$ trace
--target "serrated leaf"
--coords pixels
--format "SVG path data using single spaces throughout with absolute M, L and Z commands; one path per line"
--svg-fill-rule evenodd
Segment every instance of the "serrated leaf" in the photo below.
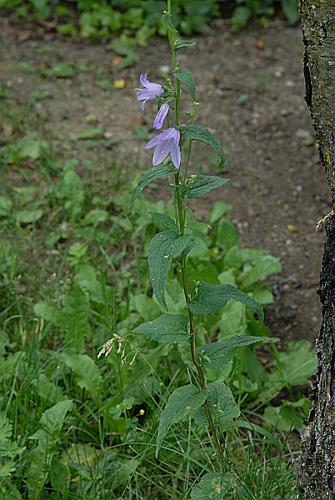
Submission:
M 190 178 L 185 184 L 184 189 L 182 195 L 190 199 L 198 198 L 219 187 L 223 186 L 229 182 L 229 180 L 216 176 L 211 176 L 195 175 Z
M 151 283 L 156 297 L 160 305 L 166 309 L 166 305 L 164 293 L 165 282 L 173 259 L 179 257 L 183 251 L 187 249 L 190 245 L 193 238 L 189 235 L 179 236 L 178 234 L 172 231 L 164 231 L 154 236 L 150 244 L 149 249 L 148 261 L 149 265 Z
M 185 316 L 176 314 L 164 314 L 153 320 L 142 324 L 134 329 L 134 333 L 138 333 L 143 334 L 151 340 L 153 340 L 161 344 L 184 343 L 188 341 L 188 321 Z
M 162 230 L 170 230 L 176 232 L 178 231 L 178 228 L 174 218 L 167 216 L 167 215 L 155 212 L 151 212 L 150 214 L 152 218 L 153 221 L 158 228 Z
M 241 414 L 238 406 L 229 387 L 225 384 L 221 382 L 214 382 L 206 385 L 207 401 L 216 424 L 229 424 Z M 200 407 L 195 414 L 195 421 L 200 425 L 207 425 L 208 423 L 204 407 Z
M 79 351 L 82 351 L 84 346 L 84 338 L 89 334 L 90 330 L 88 321 L 89 313 L 89 302 L 86 295 L 78 285 L 73 285 L 68 291 L 64 299 L 64 323 L 66 331 L 66 341 L 70 344 L 71 348 L 74 348 Z
M 196 44 L 196 42 L 192 40 L 184 40 L 180 39 L 182 40 L 176 40 L 174 44 L 176 50 L 179 50 L 183 48 L 187 48 L 194 47 Z
M 93 396 L 98 393 L 102 382 L 102 378 L 98 368 L 93 359 L 83 354 L 79 354 L 72 352 L 67 352 L 60 355 L 64 362 L 73 372 L 74 377 L 76 381 L 80 388 L 85 389 Z
M 262 309 L 258 302 L 253 299 L 248 295 L 242 292 L 234 286 L 228 284 L 214 285 L 205 282 L 201 282 L 198 287 L 196 296 L 189 305 L 190 310 L 197 315 L 202 315 L 211 314 L 215 312 L 225 305 L 228 301 L 233 300 L 245 305 L 255 313 L 256 313 L 262 322 L 264 318 L 264 314 Z
M 201 391 L 195 386 L 191 384 L 176 389 L 169 398 L 165 407 L 161 414 L 160 419 L 157 437 L 156 450 L 156 456 L 157 456 L 163 440 L 171 425 L 190 415 L 192 411 L 196 410 L 198 408 L 205 402 L 207 394 L 204 390 Z
M 131 198 L 130 207 L 132 208 L 135 201 L 140 195 L 145 187 L 149 185 L 151 182 L 160 178 L 167 177 L 175 174 L 175 168 L 170 164 L 166 164 L 168 165 L 163 165 L 152 168 L 149 170 L 140 178 Z
M 225 158 L 224 151 L 219 142 L 211 132 L 207 128 L 197 124 L 188 124 L 183 130 L 184 137 L 189 139 L 198 141 L 206 143 L 212 146 L 215 151 L 217 155 L 217 162 L 220 166 L 224 164 Z
M 200 346 L 198 349 L 199 355 L 204 359 L 204 363 L 211 368 L 220 368 L 231 359 L 232 355 L 232 351 L 236 348 L 251 345 L 258 342 L 267 341 L 268 339 L 263 337 L 245 336 L 235 336 L 223 342 L 217 342 Z
M 242 277 L 242 287 L 248 287 L 258 281 L 263 280 L 270 275 L 281 271 L 281 265 L 278 259 L 270 255 L 261 255 L 253 259 L 251 263 L 245 266 L 244 271 Z
M 192 75 L 188 70 L 184 69 L 176 71 L 175 70 L 174 74 L 177 80 L 178 80 L 186 86 L 190 95 L 191 96 L 193 101 L 196 101 L 196 88 L 193 79 Z

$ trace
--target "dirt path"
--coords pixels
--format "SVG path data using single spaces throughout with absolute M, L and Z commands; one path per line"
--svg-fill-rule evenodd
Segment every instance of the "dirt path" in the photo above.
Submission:
M 232 218 L 238 225 L 243 245 L 267 249 L 282 260 L 283 272 L 272 280 L 277 298 L 275 305 L 268 310 L 268 320 L 274 334 L 285 338 L 315 338 L 319 324 L 319 302 L 316 293 L 318 282 L 324 233 L 315 233 L 316 222 L 329 212 L 327 187 L 319 163 L 316 149 L 312 142 L 312 132 L 310 116 L 304 101 L 304 85 L 302 71 L 302 45 L 300 29 L 284 27 L 278 24 L 261 33 L 249 29 L 236 36 L 230 36 L 223 27 L 210 35 L 199 38 L 197 48 L 181 54 L 182 62 L 194 75 L 201 105 L 199 110 L 200 122 L 210 127 L 222 141 L 229 152 L 228 176 L 231 180 L 230 186 L 222 194 L 225 200 L 233 204 Z M 52 33 L 46 34 L 25 25 L 18 26 L 4 19 L 0 23 L 0 82 L 9 89 L 12 96 L 19 96 L 22 104 L 33 90 L 43 92 L 43 98 L 36 101 L 35 108 L 46 120 L 46 127 L 56 148 L 76 148 L 71 154 L 80 158 L 94 157 L 97 153 L 84 147 L 81 142 L 67 144 L 69 135 L 91 127 L 102 126 L 104 137 L 109 143 L 99 156 L 118 154 L 125 158 L 130 155 L 142 161 L 150 159 L 143 151 L 143 145 L 136 133 L 137 126 L 145 124 L 149 127 L 151 118 L 143 118 L 134 99 L 133 89 L 139 72 L 148 72 L 153 81 L 170 61 L 166 43 L 160 39 L 151 40 L 148 48 L 140 51 L 141 63 L 136 67 L 122 71 L 114 69 L 115 54 L 105 46 L 63 40 Z M 72 78 L 45 77 L 42 72 L 56 64 L 71 63 L 76 64 Z M 125 89 L 114 89 L 113 84 L 116 79 L 125 79 Z M 112 82 L 112 89 L 101 89 L 101 81 Z M 194 164 L 202 164 L 200 152 L 195 158 Z M 205 211 L 209 202 L 201 202 L 200 210 Z

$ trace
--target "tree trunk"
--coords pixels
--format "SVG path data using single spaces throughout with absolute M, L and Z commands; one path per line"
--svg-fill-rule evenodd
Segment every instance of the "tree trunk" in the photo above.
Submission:
M 335 412 L 334 384 L 335 378 L 334 336 L 335 326 L 335 219 L 330 213 L 325 223 L 326 237 L 321 273 L 319 293 L 322 306 L 323 319 L 319 336 L 316 342 L 316 350 L 318 358 L 318 366 L 313 397 L 313 405 L 308 424 L 302 435 L 302 445 L 303 453 L 301 461 L 301 486 L 306 499 L 328 499 L 335 498 L 334 422 Z M 321 161 L 324 167 L 331 195 L 333 207 L 335 199 L 335 80 L 335 0 L 301 0 L 301 11 L 304 43 L 305 47 L 304 62 L 304 69 L 306 88 L 306 102 L 310 108 L 319 148 Z

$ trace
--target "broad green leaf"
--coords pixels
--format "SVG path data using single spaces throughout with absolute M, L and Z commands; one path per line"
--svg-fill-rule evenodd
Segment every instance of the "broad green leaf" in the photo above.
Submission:
M 188 70 L 184 69 L 176 71 L 175 70 L 174 74 L 177 80 L 186 85 L 187 88 L 190 95 L 191 96 L 193 101 L 196 101 L 196 88 L 193 80 L 192 75 Z
M 170 230 L 176 232 L 178 231 L 178 228 L 175 219 L 167 215 L 155 212 L 151 212 L 151 216 L 154 223 L 159 229 L 164 230 Z
M 52 323 L 57 325 L 61 325 L 63 318 L 63 314 L 61 310 L 57 305 L 47 301 L 36 303 L 33 308 L 36 315 L 41 318 Z
M 54 457 L 51 462 L 48 474 L 52 487 L 55 491 L 59 498 L 64 498 L 68 497 L 68 491 L 71 477 L 69 467 L 58 460 Z
M 164 314 L 159 317 L 151 321 L 142 324 L 134 329 L 134 333 L 138 333 L 143 334 L 150 339 L 162 344 L 181 343 L 187 342 L 188 338 L 188 321 L 186 317 L 182 315 L 172 314 Z
M 198 198 L 219 187 L 223 186 L 229 182 L 228 180 L 217 176 L 212 176 L 194 175 L 186 182 L 185 187 L 183 191 L 183 196 L 191 199 Z
M 9 197 L 5 196 L 0 196 L 0 217 L 5 217 L 11 214 L 12 206 L 13 205 L 12 201 Z
M 43 215 L 43 210 L 41 209 L 34 209 L 32 210 L 22 210 L 17 212 L 16 215 L 16 219 L 19 224 L 30 224 L 38 221 Z
M 279 406 L 267 406 L 264 412 L 263 418 L 264 422 L 267 427 L 275 428 L 280 431 L 285 432 L 291 432 L 293 429 L 299 432 L 304 424 L 311 407 L 311 401 L 307 398 L 304 397 L 297 401 L 285 401 Z
M 229 387 L 225 384 L 221 382 L 213 382 L 206 385 L 207 401 L 210 407 L 212 415 L 217 425 L 220 424 L 230 425 L 234 419 L 240 415 L 240 410 L 234 399 L 233 395 Z M 198 425 L 208 425 L 208 423 L 204 407 L 203 406 L 195 412 L 195 420 Z
M 160 314 L 161 310 L 160 306 L 149 297 L 145 294 L 139 294 L 134 296 L 133 295 L 134 306 L 135 310 L 147 321 L 151 321 Z
M 278 259 L 270 255 L 260 255 L 253 260 L 250 264 L 245 265 L 244 270 L 242 277 L 242 287 L 248 287 L 258 281 L 263 280 L 270 275 L 281 271 L 281 265 Z
M 50 463 L 57 444 L 60 438 L 60 433 L 66 416 L 72 405 L 72 400 L 65 400 L 57 403 L 42 414 L 40 421 L 40 428 L 29 438 L 38 441 L 38 445 L 29 452 L 28 458 L 29 468 L 27 472 L 27 482 L 28 488 L 31 498 L 34 492 L 35 496 L 42 488 L 46 478 L 47 469 Z
M 295 24 L 297 23 L 299 19 L 299 15 L 298 4 L 296 0 L 281 0 L 281 3 L 283 11 L 290 24 Z
M 130 204 L 131 208 L 132 208 L 135 201 L 140 195 L 145 187 L 149 185 L 153 181 L 157 179 L 170 176 L 175 174 L 176 170 L 170 163 L 169 164 L 158 166 L 150 169 L 140 178 L 131 198 Z
M 223 165 L 225 160 L 224 151 L 219 142 L 211 132 L 207 128 L 197 124 L 188 124 L 183 130 L 184 137 L 194 140 L 206 143 L 212 146 L 215 151 L 217 155 L 217 162 L 219 165 Z
M 93 359 L 88 356 L 83 354 L 79 354 L 72 352 L 63 352 L 60 356 L 64 362 L 73 372 L 74 377 L 76 381 L 80 388 L 85 389 L 94 397 L 99 391 L 102 382 L 102 378 L 98 368 Z
M 192 40 L 187 40 L 179 39 L 181 40 L 176 40 L 174 44 L 175 45 L 175 49 L 178 50 L 184 48 L 194 47 L 196 44 L 196 42 Z
M 56 440 L 58 436 L 57 435 L 61 430 L 67 413 L 71 409 L 72 405 L 72 400 L 64 400 L 57 403 L 53 406 L 45 411 L 42 415 L 40 421 L 40 429 L 31 437 L 40 439 L 41 431 L 46 432 L 49 440 L 52 441 L 52 439 Z M 51 442 L 48 443 L 51 445 Z
M 82 351 L 84 346 L 84 338 L 90 333 L 90 329 L 88 321 L 89 315 L 89 301 L 87 296 L 81 288 L 77 285 L 73 285 L 68 291 L 64 299 L 64 324 L 66 331 L 66 340 L 69 344 L 71 348 L 74 348 L 79 351 Z
M 225 364 L 230 361 L 232 356 L 232 352 L 235 348 L 240 347 L 251 345 L 260 342 L 269 340 L 263 337 L 239 336 L 235 336 L 223 342 L 217 342 L 200 346 L 198 350 L 199 355 L 203 358 L 206 365 L 211 368 L 221 368 Z
M 315 352 L 311 348 L 311 343 L 306 340 L 289 341 L 285 352 L 278 353 L 278 358 L 277 369 L 269 375 L 269 384 L 281 386 L 280 388 L 286 386 L 303 385 L 307 383 L 314 373 L 317 366 L 317 358 Z
M 207 395 L 205 390 L 201 391 L 195 386 L 191 384 L 176 389 L 169 398 L 165 407 L 161 414 L 159 423 L 156 447 L 156 456 L 157 456 L 163 440 L 171 425 L 179 421 L 185 417 L 191 415 L 191 412 L 200 407 L 205 402 Z
M 50 381 L 44 373 L 40 374 L 38 379 L 34 379 L 31 383 L 35 386 L 38 393 L 41 398 L 52 403 L 56 403 L 65 399 L 62 392 L 61 388 Z
M 264 316 L 263 311 L 260 305 L 248 295 L 242 292 L 234 286 L 228 284 L 214 285 L 205 282 L 201 282 L 198 287 L 196 296 L 189 305 L 190 310 L 197 315 L 202 315 L 211 314 L 215 312 L 225 305 L 230 300 L 236 301 L 247 306 L 251 310 L 258 315 L 259 319 L 263 322 Z
M 160 305 L 164 308 L 166 308 L 166 304 L 164 294 L 164 287 L 173 259 L 179 257 L 184 250 L 185 250 L 190 246 L 192 239 L 190 235 L 180 236 L 174 232 L 170 231 L 164 231 L 154 236 L 150 244 L 148 259 L 151 281 L 155 295 Z
M 217 246 L 220 246 L 227 252 L 229 249 L 238 244 L 238 232 L 236 226 L 230 221 L 226 219 L 221 219 L 218 225 L 215 242 Z
M 240 6 L 236 7 L 233 13 L 231 20 L 233 27 L 237 29 L 241 29 L 245 27 L 251 15 L 251 11 L 248 7 L 244 6 Z
M 232 205 L 226 203 L 222 201 L 217 201 L 214 205 L 212 209 L 210 214 L 209 219 L 210 224 L 213 224 L 219 220 L 232 209 Z
M 230 478 L 222 473 L 212 472 L 205 474 L 197 485 L 192 489 L 191 494 L 191 500 L 222 500 L 226 498 L 232 498 L 233 490 L 232 484 Z

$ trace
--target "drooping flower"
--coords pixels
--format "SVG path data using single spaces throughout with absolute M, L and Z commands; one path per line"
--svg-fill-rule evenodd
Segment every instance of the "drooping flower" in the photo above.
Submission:
M 140 82 L 144 89 L 137 88 L 135 89 L 137 93 L 137 100 L 141 101 L 141 108 L 143 112 L 145 104 L 148 100 L 151 100 L 161 96 L 164 92 L 163 87 L 159 84 L 149 82 L 147 78 L 147 74 L 140 74 Z
M 157 129 L 161 129 L 163 125 L 165 119 L 169 110 L 169 105 L 168 103 L 164 103 L 160 108 L 154 120 L 153 124 L 153 128 Z
M 175 128 L 168 128 L 156 136 L 152 139 L 145 145 L 145 149 L 156 148 L 154 152 L 152 162 L 153 166 L 160 165 L 170 154 L 172 162 L 177 169 L 179 169 L 181 161 L 181 154 L 179 142 L 180 142 L 180 132 Z

